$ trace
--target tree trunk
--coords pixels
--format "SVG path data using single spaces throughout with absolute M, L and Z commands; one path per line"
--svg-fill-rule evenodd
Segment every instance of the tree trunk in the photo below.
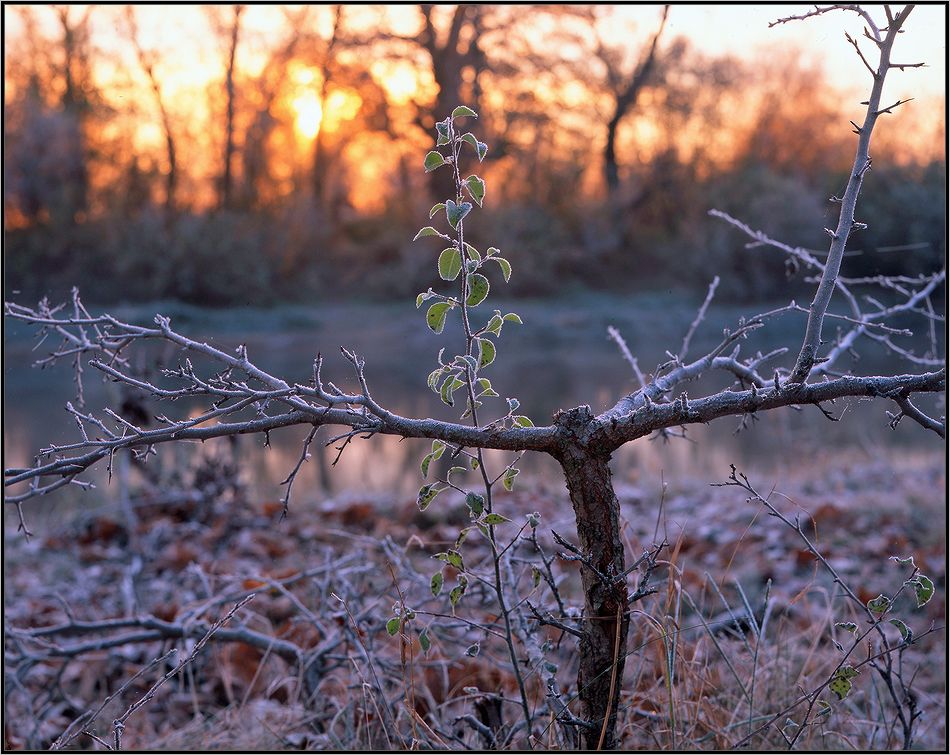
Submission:
M 226 122 L 225 145 L 221 183 L 220 204 L 224 207 L 230 207 L 232 200 L 232 189 L 233 185 L 232 164 L 235 150 L 234 135 L 235 100 L 236 95 L 235 78 L 235 62 L 240 30 L 240 18 L 243 10 L 243 6 L 238 5 L 233 7 L 233 20 L 230 32 L 230 44 L 226 72 Z
M 585 599 L 584 621 L 579 645 L 580 663 L 578 685 L 581 708 L 578 715 L 593 726 L 583 732 L 584 748 L 609 750 L 617 748 L 615 733 L 616 715 L 625 661 L 629 625 L 628 594 L 624 574 L 625 564 L 623 545 L 620 535 L 619 503 L 613 489 L 609 467 L 610 451 L 598 448 L 587 433 L 593 417 L 588 406 L 560 414 L 556 421 L 567 430 L 566 439 L 556 455 L 562 467 L 575 514 L 580 551 L 583 555 L 581 575 Z

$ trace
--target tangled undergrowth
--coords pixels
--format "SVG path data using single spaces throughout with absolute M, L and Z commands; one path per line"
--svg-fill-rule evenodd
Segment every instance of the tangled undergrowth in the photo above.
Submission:
M 280 502 L 249 500 L 236 469 L 221 448 L 192 468 L 176 486 L 146 485 L 124 506 L 106 507 L 40 531 L 29 541 L 9 530 L 5 535 L 6 748 L 97 748 L 113 742 L 118 719 L 123 749 L 400 749 L 411 746 L 459 749 L 521 747 L 517 692 L 491 586 L 472 579 L 454 613 L 446 590 L 435 596 L 433 554 L 449 552 L 471 513 L 461 496 L 421 513 L 414 502 L 352 495 L 297 504 L 282 522 Z M 805 705 L 782 711 L 826 681 L 849 646 L 848 622 L 867 625 L 793 532 L 733 488 L 677 479 L 618 487 L 630 563 L 645 551 L 658 553 L 648 587 L 657 589 L 634 605 L 630 656 L 622 680 L 618 730 L 623 748 L 733 749 L 747 736 L 756 749 L 785 749 L 802 721 Z M 944 740 L 946 685 L 942 618 L 945 613 L 945 471 L 939 457 L 890 455 L 885 461 L 841 453 L 824 463 L 776 481 L 774 504 L 789 515 L 799 514 L 811 540 L 863 602 L 896 591 L 906 575 L 888 556 L 910 556 L 936 583 L 935 596 L 924 609 L 894 605 L 919 639 L 900 657 L 922 715 L 915 725 L 915 745 L 934 749 Z M 569 718 L 576 677 L 576 641 L 568 632 L 582 599 L 578 566 L 567 541 L 556 543 L 551 531 L 568 532 L 572 514 L 566 493 L 529 480 L 505 500 L 499 543 L 510 544 L 505 557 L 518 634 L 535 648 L 521 653 L 529 698 L 540 709 L 546 696 L 557 695 L 569 712 L 535 731 L 538 746 L 557 749 L 572 746 Z M 849 660 L 859 671 L 845 700 L 827 693 L 797 741 L 804 749 L 898 749 L 901 732 L 877 676 L 858 649 Z M 249 595 L 254 597 L 213 633 L 193 660 L 155 687 L 236 604 Z M 491 555 L 473 538 L 463 550 L 469 572 Z M 457 578 L 452 563 L 442 565 L 446 586 Z

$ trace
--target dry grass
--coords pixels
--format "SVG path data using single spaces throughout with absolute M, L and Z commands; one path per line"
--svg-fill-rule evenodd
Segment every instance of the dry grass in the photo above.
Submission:
M 239 486 L 220 486 L 214 498 L 180 496 L 174 505 L 153 490 L 137 500 L 134 532 L 117 512 L 99 512 L 44 531 L 30 543 L 7 533 L 5 574 L 7 678 L 5 745 L 9 748 L 48 748 L 75 717 L 104 699 L 178 639 L 136 642 L 63 660 L 49 651 L 91 636 L 61 633 L 39 642 L 9 631 L 55 625 L 73 618 L 87 621 L 150 614 L 174 624 L 216 619 L 243 594 L 258 593 L 230 626 L 281 640 L 305 651 L 324 648 L 309 690 L 300 667 L 272 648 L 217 640 L 128 722 L 122 742 L 131 749 L 399 749 L 416 745 L 455 749 L 523 746 L 515 687 L 491 590 L 473 575 L 454 618 L 446 596 L 457 572 L 444 566 L 446 588 L 438 598 L 431 595 L 432 554 L 450 547 L 468 520 L 463 503 L 445 494 L 422 516 L 411 502 L 349 496 L 295 507 L 289 519 L 278 523 L 275 503 L 246 501 Z M 659 479 L 619 487 L 629 557 L 635 557 L 658 536 L 670 542 L 652 579 L 659 591 L 635 605 L 618 722 L 624 748 L 729 749 L 827 678 L 843 656 L 832 641 L 845 642 L 836 621 L 862 621 L 791 531 L 734 490 L 677 478 L 666 490 L 661 510 Z M 937 585 L 937 597 L 922 611 L 900 602 L 896 610 L 919 635 L 945 614 L 945 470 L 940 457 L 921 455 L 877 459 L 841 454 L 774 481 L 784 496 L 779 507 L 799 512 L 822 552 L 863 599 L 898 590 L 902 573 L 887 557 L 911 554 Z M 538 744 L 553 750 L 570 746 L 571 733 L 545 710 L 545 680 L 553 675 L 565 703 L 575 695 L 576 652 L 573 638 L 535 622 L 522 600 L 560 613 L 545 580 L 533 585 L 538 554 L 524 541 L 510 548 L 509 593 L 528 637 L 551 667 L 525 667 Z M 807 749 L 897 749 L 901 739 L 881 679 L 865 667 L 851 695 L 806 729 L 796 746 Z M 920 748 L 939 748 L 945 740 L 945 637 L 941 628 L 907 651 L 902 660 L 924 713 L 914 740 Z M 520 488 L 501 502 L 510 540 L 532 510 L 542 514 L 538 537 L 548 556 L 556 553 L 548 531 L 572 532 L 567 493 L 519 481 Z M 751 738 L 753 749 L 784 749 L 805 711 L 801 705 Z M 106 710 L 91 730 L 107 741 L 112 719 L 149 688 L 163 668 L 141 678 Z M 555 558 L 553 572 L 568 611 L 582 601 L 576 564 Z M 385 631 L 400 593 L 417 614 L 405 627 L 405 644 Z M 470 573 L 483 572 L 490 558 L 474 530 L 460 549 Z M 433 645 L 426 654 L 419 644 L 422 627 Z M 73 745 L 94 749 L 94 740 L 83 734 Z

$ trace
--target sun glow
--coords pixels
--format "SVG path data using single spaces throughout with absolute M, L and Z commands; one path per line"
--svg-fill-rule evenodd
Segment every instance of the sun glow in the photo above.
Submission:
M 295 116 L 295 127 L 299 134 L 308 140 L 317 137 L 323 118 L 323 110 L 316 92 L 311 90 L 302 92 L 293 99 L 291 103 Z

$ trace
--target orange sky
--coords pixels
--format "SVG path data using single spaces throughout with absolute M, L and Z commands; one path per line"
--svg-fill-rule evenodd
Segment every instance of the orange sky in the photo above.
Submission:
M 770 20 L 806 12 L 811 5 L 674 5 L 670 11 L 665 44 L 677 36 L 685 36 L 693 48 L 710 55 L 731 55 L 745 60 L 766 61 L 780 51 L 795 50 L 823 67 L 830 85 L 854 95 L 854 109 L 867 91 L 870 76 L 844 37 L 845 30 L 859 37 L 863 23 L 855 13 L 837 12 L 769 28 Z M 196 138 L 209 118 L 208 87 L 222 81 L 222 52 L 210 27 L 208 15 L 201 6 L 141 5 L 136 9 L 141 45 L 157 53 L 162 90 L 179 117 L 185 113 Z M 887 78 L 884 97 L 887 102 L 913 97 L 915 126 L 929 131 L 944 123 L 946 64 L 946 4 L 916 6 L 896 47 L 895 60 L 911 63 L 926 60 L 928 67 L 895 72 Z M 116 33 L 124 8 L 102 5 L 92 15 L 93 43 L 99 50 L 97 77 L 106 85 L 122 82 L 145 91 L 143 75 L 124 34 Z M 299 140 L 309 143 L 319 127 L 333 132 L 350 118 L 360 103 L 341 91 L 332 95 L 323 114 L 315 94 L 315 70 L 304 69 L 291 72 L 295 90 L 289 97 Z M 242 18 L 244 30 L 238 54 L 238 68 L 247 76 L 259 72 L 287 24 L 284 14 L 276 6 L 250 5 Z M 661 6 L 605 6 L 600 32 L 608 43 L 621 47 L 628 44 L 634 57 L 657 25 Z M 394 102 L 404 102 L 417 87 L 432 90 L 431 74 L 419 74 L 408 61 L 397 65 L 375 60 L 369 68 L 388 90 Z M 416 6 L 347 6 L 346 25 L 373 28 L 384 14 L 398 32 L 410 34 L 418 30 L 419 16 Z M 140 148 L 159 148 L 162 135 L 155 118 L 144 117 L 136 127 L 134 138 Z M 14 7 L 4 6 L 6 42 L 15 41 L 21 30 L 21 20 Z M 322 33 L 329 35 L 332 9 L 328 6 L 314 6 L 311 21 Z M 36 5 L 36 18 L 52 37 L 58 34 L 53 14 Z M 871 15 L 884 18 L 881 8 L 871 6 Z M 147 95 L 142 107 L 149 108 Z
M 694 47 L 712 54 L 733 54 L 746 59 L 757 59 L 780 47 L 795 47 L 826 63 L 830 80 L 837 86 L 862 90 L 866 85 L 867 72 L 844 39 L 846 29 L 860 35 L 861 23 L 856 14 L 836 12 L 808 20 L 767 28 L 770 20 L 806 11 L 807 5 L 746 5 L 674 5 L 669 15 L 669 35 L 684 35 Z M 143 45 L 160 51 L 173 52 L 177 67 L 164 60 L 163 65 L 174 79 L 215 78 L 220 58 L 213 44 L 207 18 L 200 6 L 141 5 L 137 9 Z M 945 95 L 946 56 L 945 22 L 946 4 L 917 5 L 908 21 L 898 48 L 911 58 L 926 60 L 928 68 L 909 70 L 888 80 L 897 98 L 898 90 L 913 91 L 919 98 Z M 601 28 L 611 41 L 634 39 L 651 30 L 659 13 L 659 6 L 613 6 L 611 20 Z M 244 50 L 246 66 L 254 68 L 254 37 L 265 39 L 285 22 L 277 7 L 257 5 L 248 7 L 244 20 L 251 32 Z M 115 36 L 115 23 L 122 9 L 104 6 L 93 15 L 95 43 L 106 50 L 126 51 L 124 43 Z M 417 10 L 411 6 L 387 6 L 387 15 L 408 33 L 418 26 Z M 7 4 L 4 8 L 7 40 L 17 37 L 22 24 L 14 9 Z M 365 6 L 350 6 L 347 15 L 368 25 L 375 23 L 375 10 Z M 317 23 L 327 26 L 329 8 L 317 8 Z M 879 9 L 870 5 L 873 14 L 882 15 Z

